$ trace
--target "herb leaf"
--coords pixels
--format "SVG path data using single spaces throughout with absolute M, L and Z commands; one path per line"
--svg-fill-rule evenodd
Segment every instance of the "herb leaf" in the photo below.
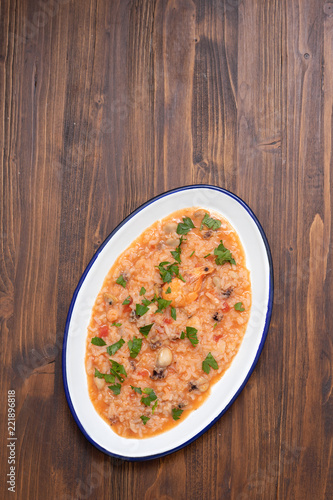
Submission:
M 115 326 L 118 327 L 122 326 L 122 323 L 113 322 L 111 326 Z
M 209 352 L 205 359 L 202 363 L 202 368 L 205 373 L 209 374 L 210 370 L 210 368 L 213 368 L 215 370 L 219 369 L 218 368 L 218 365 L 215 359 L 210 352 Z
M 245 310 L 244 306 L 243 306 L 242 302 L 239 302 L 234 305 L 234 309 L 237 311 L 241 311 L 241 312 Z
M 143 305 L 147 306 L 151 304 L 151 301 L 147 299 L 143 299 L 142 302 Z
M 96 346 L 105 346 L 106 344 L 106 343 L 102 338 L 98 337 L 95 337 L 91 339 L 91 343 Z
M 204 224 L 208 229 L 216 230 L 221 226 L 221 222 L 220 220 L 209 217 L 208 213 L 205 213 L 205 215 L 201 222 L 200 231 L 202 228 Z
M 152 414 L 154 414 L 154 412 L 157 406 L 158 402 L 157 398 L 156 400 L 152 407 Z
M 137 338 L 134 336 L 133 340 L 128 341 L 128 346 L 130 350 L 130 357 L 132 358 L 136 358 L 140 351 L 142 346 L 142 340 L 141 338 Z
M 126 379 L 122 376 L 123 374 L 126 378 L 127 376 L 127 374 L 125 369 L 123 365 L 111 359 L 110 360 L 111 364 L 112 362 L 112 367 L 110 371 L 112 375 L 113 375 L 118 378 L 121 383 Z
M 94 376 L 101 379 L 104 378 L 104 380 L 108 383 L 109 383 L 113 384 L 115 381 L 115 376 L 111 374 L 103 374 L 100 372 L 95 368 L 95 372 Z
M 220 240 L 220 243 L 217 248 L 214 249 L 214 255 L 216 256 L 215 260 L 216 264 L 221 265 L 222 265 L 226 262 L 230 262 L 232 264 L 236 265 L 236 263 L 232 256 L 231 252 L 225 247 L 224 246 L 222 240 Z
M 170 294 L 171 293 L 171 289 L 170 286 L 169 286 L 166 291 L 165 294 Z
M 140 401 L 146 406 L 150 406 L 151 402 L 155 401 L 157 398 L 157 397 L 153 389 L 149 388 L 146 388 L 141 391 L 146 394 L 148 395 L 145 397 L 143 396 Z
M 186 337 L 189 339 L 193 346 L 196 346 L 199 342 L 198 338 L 197 337 L 197 332 L 198 330 L 192 327 L 186 327 Z
M 184 411 L 178 408 L 173 408 L 172 411 L 172 417 L 174 421 L 179 420 L 183 412 Z
M 145 294 L 146 293 L 146 289 L 143 287 L 142 286 L 139 294 L 141 296 Z
M 186 332 L 182 331 L 180 337 L 180 339 L 185 339 L 185 333 Z
M 146 337 L 147 337 L 153 325 L 154 324 L 150 324 L 139 328 L 140 333 Z
M 109 386 L 107 387 L 111 390 L 112 390 L 115 395 L 119 395 L 121 390 L 121 384 L 117 383 L 117 384 Z
M 113 344 L 107 347 L 107 352 L 110 356 L 115 354 L 125 343 L 125 341 L 121 338 L 120 340 Z
M 122 305 L 127 305 L 131 303 L 131 299 L 130 295 L 123 301 Z
M 176 319 L 176 308 L 172 307 L 171 308 L 171 316 L 175 321 Z
M 150 418 L 143 415 L 141 416 L 140 417 L 140 418 L 143 422 L 144 425 L 146 425 L 147 421 L 151 419 Z
M 136 387 L 131 385 L 129 386 L 137 393 L 141 395 L 142 393 L 142 391 L 140 387 Z
M 116 283 L 124 287 L 125 289 L 126 287 L 127 282 L 124 278 L 123 275 L 120 275 L 116 281 Z
M 138 316 L 142 316 L 150 309 L 147 306 L 139 304 L 136 304 L 136 313 Z
M 191 257 L 194 255 L 195 251 L 194 249 L 190 255 L 188 256 Z
M 186 235 L 190 230 L 191 229 L 195 227 L 190 217 L 183 217 L 183 223 L 178 223 L 177 230 L 177 234 L 184 235 L 182 234 Z
M 158 305 L 158 309 L 156 310 L 155 314 L 158 313 L 162 312 L 165 309 L 170 305 L 172 301 L 171 300 L 169 301 L 165 299 L 161 298 L 158 298 L 157 301 Z

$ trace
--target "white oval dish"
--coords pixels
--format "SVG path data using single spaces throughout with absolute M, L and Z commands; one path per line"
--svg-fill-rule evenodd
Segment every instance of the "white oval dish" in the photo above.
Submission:
M 112 456 L 133 461 L 153 459 L 178 450 L 196 439 L 215 423 L 230 406 L 244 387 L 257 362 L 263 347 L 268 330 L 271 316 L 273 299 L 273 268 L 269 246 L 265 235 L 256 217 L 247 205 L 235 195 L 219 187 L 208 185 L 192 185 L 172 190 L 157 196 L 141 206 L 116 227 L 100 247 L 88 265 L 73 295 L 67 318 L 63 346 L 63 378 L 66 397 L 71 411 L 79 427 L 87 439 L 100 450 Z M 212 387 L 211 394 L 200 407 L 172 429 L 159 435 L 143 439 L 131 439 L 119 437 L 97 413 L 89 397 L 85 364 L 87 328 L 90 321 L 92 308 L 106 276 L 118 256 L 151 224 L 177 210 L 192 206 L 199 206 L 219 213 L 228 220 L 238 233 L 246 254 L 246 265 L 250 271 L 252 290 L 252 307 L 249 321 L 243 341 L 231 365 L 219 381 Z

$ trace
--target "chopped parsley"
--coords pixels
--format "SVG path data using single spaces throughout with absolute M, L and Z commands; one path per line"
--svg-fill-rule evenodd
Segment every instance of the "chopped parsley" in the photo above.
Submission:
M 162 312 L 165 309 L 170 305 L 172 301 L 171 300 L 169 301 L 165 299 L 159 297 L 157 300 L 158 305 L 158 309 L 156 310 L 155 314 L 158 313 Z
M 125 288 L 126 288 L 127 282 L 124 278 L 123 275 L 120 275 L 116 281 L 116 283 L 120 285 Z
M 169 286 L 166 291 L 165 294 L 170 294 L 171 293 L 171 289 L 170 286 Z
M 145 394 L 147 394 L 147 396 L 142 396 L 141 400 L 140 401 L 146 406 L 150 406 L 150 405 L 153 401 L 157 400 L 157 397 L 153 389 L 149 388 L 146 388 L 141 391 Z
M 123 301 L 122 305 L 127 305 L 131 303 L 131 297 L 130 295 Z
M 136 387 L 131 385 L 129 386 L 137 393 L 141 395 L 142 393 L 142 391 L 140 387 Z
M 200 230 L 202 230 L 204 224 L 208 229 L 216 230 L 221 226 L 221 222 L 220 220 L 209 217 L 208 213 L 205 213 L 205 215 L 201 223 Z
M 195 251 L 193 250 L 191 254 L 188 256 L 191 257 L 194 255 Z
M 179 264 L 181 263 L 180 255 L 181 253 L 181 245 L 184 240 L 183 236 L 182 235 L 179 241 L 179 244 L 176 249 L 175 251 L 171 251 L 170 253 Z
M 241 312 L 245 310 L 244 306 L 243 306 L 242 302 L 239 302 L 234 305 L 234 309 L 237 311 L 241 311 Z
M 141 417 L 140 415 L 140 418 L 142 421 L 145 426 L 146 424 L 150 418 L 146 416 L 142 415 Z
M 154 414 L 154 412 L 157 406 L 158 402 L 157 398 L 156 400 L 152 407 L 152 414 Z
M 142 286 L 139 294 L 141 296 L 145 294 L 146 293 L 146 289 L 143 287 Z
M 115 384 L 107 387 L 111 390 L 112 390 L 115 395 L 119 395 L 121 390 L 121 384 L 117 383 L 118 384 Z
M 213 326 L 213 329 L 215 329 L 217 325 L 217 322 L 215 322 Z
M 112 375 L 114 375 L 121 383 L 126 379 L 123 377 L 127 377 L 127 374 L 125 369 L 123 365 L 111 359 L 110 360 L 111 364 L 112 362 L 112 367 L 110 371 Z
M 115 326 L 118 327 L 122 326 L 122 323 L 113 322 L 111 326 Z
M 133 340 L 128 341 L 128 345 L 130 352 L 130 357 L 132 358 L 136 358 L 140 351 L 142 346 L 142 340 L 141 338 L 137 338 L 134 336 Z
M 179 267 L 177 263 L 175 262 L 171 264 L 167 261 L 163 261 L 157 266 L 156 267 L 158 268 L 161 278 L 162 279 L 164 283 L 170 283 L 174 275 L 175 276 L 176 276 L 183 281 L 185 281 L 183 277 L 180 275 L 179 271 Z
M 94 376 L 101 379 L 104 378 L 104 380 L 108 383 L 109 383 L 113 384 L 115 381 L 115 376 L 111 374 L 103 374 L 100 372 L 95 368 L 95 372 Z
M 190 217 L 183 217 L 183 223 L 178 223 L 177 230 L 177 234 L 184 235 L 186 235 L 191 229 L 195 227 Z
M 91 343 L 96 346 L 105 346 L 106 344 L 106 343 L 102 338 L 98 337 L 95 337 L 91 339 Z
M 176 319 L 176 308 L 172 307 L 171 308 L 171 316 L 175 321 Z
M 136 304 L 136 315 L 138 316 L 142 316 L 150 309 L 147 306 L 139 304 Z
M 153 325 L 154 324 L 150 324 L 139 328 L 140 333 L 146 337 L 147 337 Z
M 151 304 L 151 301 L 147 299 L 143 299 L 142 302 L 143 305 L 147 306 Z
M 184 411 L 179 408 L 173 408 L 172 411 L 172 417 L 174 421 L 179 420 L 183 412 Z
M 212 254 L 210 253 L 208 253 L 208 254 L 203 257 L 206 258 Z
M 186 327 L 186 333 L 182 331 L 181 333 L 181 337 L 179 338 L 183 339 L 186 337 L 189 339 L 193 346 L 196 346 L 199 342 L 198 338 L 197 337 L 197 332 L 198 330 L 192 327 Z
M 110 355 L 114 355 L 125 343 L 125 341 L 121 338 L 120 340 L 113 344 L 107 347 L 107 353 Z
M 236 265 L 236 263 L 232 256 L 231 252 L 225 247 L 224 246 L 222 240 L 220 240 L 220 243 L 217 248 L 214 249 L 214 255 L 216 256 L 215 260 L 216 264 L 221 265 L 222 265 L 226 262 L 230 262 L 232 264 Z
M 205 373 L 209 374 L 210 370 L 210 368 L 213 368 L 215 370 L 219 369 L 218 368 L 218 365 L 215 359 L 210 352 L 209 352 L 205 359 L 202 363 L 202 368 Z

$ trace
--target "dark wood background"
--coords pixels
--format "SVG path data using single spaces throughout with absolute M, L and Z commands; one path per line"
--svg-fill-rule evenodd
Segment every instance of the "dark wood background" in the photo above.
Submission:
M 0 36 L 1 190 L 1 437 L 1 498 L 36 499 L 110 499 L 114 500 L 244 499 L 331 499 L 332 495 L 332 334 L 333 326 L 332 301 L 331 202 L 333 78 L 333 3 L 317 0 L 40 0 L 2 0 Z M 275 276 L 274 310 L 270 330 L 261 358 L 245 389 L 227 413 L 202 437 L 178 453 L 146 463 L 124 463 L 101 454 L 84 438 L 71 415 L 64 394 L 61 369 L 62 340 L 67 311 L 78 279 L 101 242 L 123 218 L 144 201 L 170 188 L 195 183 L 217 184 L 241 196 L 252 208 L 262 224 L 271 245 Z M 7 390 L 16 389 L 17 439 L 16 494 L 7 492 Z

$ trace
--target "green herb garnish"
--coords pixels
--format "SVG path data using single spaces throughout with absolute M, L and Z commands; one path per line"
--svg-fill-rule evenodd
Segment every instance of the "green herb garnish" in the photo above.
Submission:
M 143 299 L 142 302 L 143 305 L 147 306 L 151 304 L 151 301 L 147 299 Z
M 180 337 L 180 339 L 185 339 L 185 333 L 186 332 L 182 331 Z
M 104 380 L 108 383 L 109 383 L 113 384 L 115 381 L 115 376 L 111 374 L 103 374 L 100 372 L 95 368 L 95 372 L 94 376 L 101 379 L 104 378 Z
M 102 338 L 98 337 L 95 337 L 91 339 L 91 343 L 96 346 L 105 346 L 106 344 L 106 343 Z
M 170 286 L 169 286 L 166 291 L 165 294 L 170 294 L 171 293 L 171 289 Z
M 203 257 L 206 258 L 212 254 L 210 253 L 208 253 L 208 254 Z
M 145 426 L 146 424 L 150 418 L 143 415 L 141 417 L 140 415 L 140 419 L 144 422 L 143 423 Z
M 147 337 L 153 325 L 154 324 L 150 324 L 139 328 L 140 333 L 146 337 Z
M 149 388 L 146 388 L 141 391 L 146 394 L 148 395 L 145 398 L 144 395 L 141 399 L 141 402 L 146 406 L 150 406 L 151 402 L 155 401 L 157 398 L 157 397 L 153 389 Z
M 201 223 L 200 230 L 202 230 L 204 224 L 208 229 L 216 230 L 221 226 L 221 222 L 220 220 L 209 217 L 208 213 L 205 213 L 205 215 Z
M 245 310 L 245 308 L 243 306 L 242 302 L 239 302 L 234 305 L 234 309 L 237 311 L 241 311 L 241 312 Z
M 136 387 L 131 385 L 129 386 L 137 393 L 141 395 L 142 393 L 142 391 L 140 387 Z
M 162 312 L 164 310 L 170 305 L 172 301 L 171 300 L 169 301 L 165 299 L 161 298 L 158 298 L 157 301 L 158 305 L 158 309 L 156 310 L 155 314 L 158 313 Z
M 111 326 L 115 326 L 118 327 L 122 326 L 122 323 L 113 322 Z
M 143 287 L 142 286 L 139 294 L 141 296 L 145 294 L 146 293 L 146 289 Z
M 110 356 L 115 354 L 125 343 L 125 341 L 121 338 L 120 340 L 113 344 L 107 347 L 107 352 Z
M 224 246 L 222 240 L 220 240 L 220 243 L 217 248 L 214 249 L 214 255 L 216 256 L 215 260 L 216 264 L 221 265 L 222 265 L 226 262 L 230 262 L 232 264 L 236 265 L 236 263 L 232 256 L 231 252 L 225 247 Z
M 131 303 L 131 297 L 129 296 L 123 301 L 122 305 L 127 305 Z
M 111 390 L 112 390 L 115 395 L 119 395 L 121 390 L 121 384 L 117 383 L 117 384 L 109 386 L 107 387 Z
M 111 374 L 118 378 L 118 380 L 122 383 L 125 379 L 123 376 L 127 377 L 127 374 L 125 369 L 123 365 L 111 359 L 110 360 L 110 361 L 112 365 L 111 371 L 110 369 Z
M 160 263 L 157 267 L 159 269 L 160 275 L 164 283 L 170 283 L 174 275 L 175 276 L 176 276 L 183 281 L 185 281 L 183 277 L 180 275 L 179 271 L 179 267 L 177 263 L 175 262 L 171 264 L 167 261 L 165 261 Z
M 188 256 L 191 257 L 194 255 L 195 251 L 193 250 L 191 254 Z
M 186 335 L 183 331 L 182 333 L 184 333 L 184 336 L 182 337 L 181 335 L 181 338 L 183 338 L 187 337 L 189 339 L 193 346 L 196 346 L 199 342 L 198 338 L 197 337 L 197 332 L 198 330 L 192 327 L 186 327 Z
M 173 408 L 172 411 L 172 417 L 174 421 L 179 420 L 183 412 L 184 411 L 178 408 Z
M 176 319 L 176 308 L 172 307 L 171 308 L 171 316 L 175 321 Z
M 154 412 L 157 406 L 158 402 L 157 398 L 153 406 L 152 407 L 152 414 L 154 414 Z
M 215 322 L 213 326 L 213 329 L 215 329 L 217 325 L 217 322 Z
M 133 340 L 128 341 L 128 345 L 130 352 L 130 357 L 132 358 L 136 358 L 140 351 L 142 346 L 142 339 L 140 338 L 136 338 L 134 335 Z
M 136 304 L 136 315 L 138 316 L 142 316 L 150 309 L 147 306 L 139 304 Z
M 120 275 L 116 281 L 116 283 L 120 285 L 125 288 L 126 288 L 127 281 L 124 279 L 123 275 Z
M 210 352 L 209 352 L 205 359 L 202 363 L 202 368 L 205 373 L 209 374 L 210 370 L 210 368 L 213 368 L 215 370 L 219 369 L 218 368 L 218 365 L 215 359 Z
M 177 234 L 184 235 L 182 234 L 186 235 L 191 229 L 195 227 L 190 217 L 183 217 L 183 223 L 178 223 L 177 230 Z

